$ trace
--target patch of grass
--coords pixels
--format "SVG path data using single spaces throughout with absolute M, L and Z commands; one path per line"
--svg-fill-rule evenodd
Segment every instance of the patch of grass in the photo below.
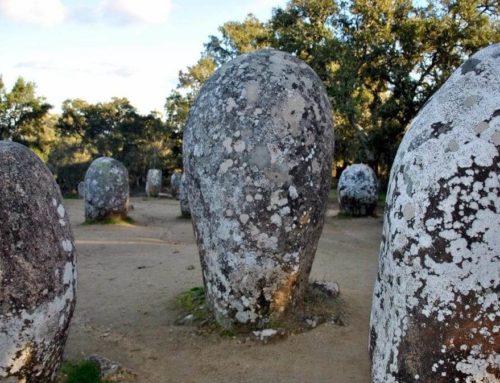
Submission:
M 335 217 L 335 218 L 340 219 L 349 219 L 354 218 L 354 216 L 346 212 L 340 211 L 339 211 Z
M 182 293 L 177 296 L 176 300 L 179 306 L 189 315 L 193 315 L 195 320 L 201 320 L 205 318 L 207 313 L 205 312 L 207 311 L 204 304 L 205 302 L 205 289 L 202 287 L 194 287 L 189 290 Z
M 202 334 L 209 334 L 216 333 L 221 336 L 226 337 L 233 337 L 237 334 L 234 330 L 225 328 L 218 324 L 213 314 L 205 304 L 205 291 L 204 287 L 194 287 L 178 295 L 175 300 L 177 306 L 181 311 L 176 322 L 179 325 L 184 325 L 191 324 L 198 327 L 198 332 Z
M 96 224 L 109 225 L 132 224 L 133 224 L 134 220 L 130 217 L 111 216 L 104 219 L 86 219 L 83 224 L 86 225 L 92 225 Z
M 73 363 L 67 362 L 62 365 L 61 370 L 64 376 L 62 382 L 63 383 L 110 383 L 110 382 L 101 380 L 99 368 L 97 364 L 92 361 L 86 360 Z
M 79 193 L 68 193 L 63 196 L 64 199 L 68 199 L 72 200 L 77 199 L 81 199 L 78 194 Z
M 275 329 L 281 331 L 282 335 L 293 333 L 301 333 L 326 322 L 331 322 L 341 325 L 345 325 L 346 321 L 346 314 L 344 301 L 339 297 L 334 298 L 326 295 L 314 287 L 309 286 L 306 292 L 303 303 L 298 307 L 283 317 L 279 318 L 271 318 L 266 323 L 262 323 L 258 328 L 265 329 Z M 176 297 L 176 305 L 181 311 L 175 324 L 182 325 L 192 325 L 197 326 L 198 333 L 202 334 L 211 334 L 215 333 L 220 336 L 233 338 L 237 337 L 246 338 L 252 330 L 255 330 L 254 326 L 235 325 L 231 328 L 226 328 L 220 325 L 216 320 L 213 314 L 206 305 L 205 298 L 205 289 L 202 287 L 195 287 L 180 294 Z M 310 325 L 314 322 L 314 326 Z
M 386 198 L 386 194 L 385 192 L 381 192 L 380 194 L 379 192 L 378 201 L 378 205 L 380 206 L 384 206 L 385 204 Z
M 301 317 L 313 317 L 318 319 L 318 324 L 319 324 L 329 321 L 342 325 L 346 324 L 347 313 L 345 309 L 345 303 L 341 296 L 338 296 L 334 298 L 325 294 L 319 290 L 315 288 L 310 284 L 306 292 L 304 299 L 304 310 Z

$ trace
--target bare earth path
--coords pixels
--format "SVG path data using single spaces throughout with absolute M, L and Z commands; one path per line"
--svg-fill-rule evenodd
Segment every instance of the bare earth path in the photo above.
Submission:
M 336 211 L 329 212 L 311 275 L 311 279 L 323 279 L 338 282 L 348 311 L 348 324 L 344 327 L 326 324 L 306 333 L 295 335 L 266 346 L 252 341 L 244 342 L 216 335 L 196 336 L 192 327 L 173 325 L 177 313 L 173 304 L 174 297 L 187 289 L 202 285 L 200 267 L 190 221 L 178 218 L 180 213 L 178 201 L 166 199 L 144 201 L 140 198 L 134 198 L 131 203 L 136 207 L 130 214 L 136 222 L 132 225 L 83 225 L 83 200 L 67 200 L 66 205 L 72 221 L 78 252 L 79 271 L 78 302 L 65 355 L 66 359 L 80 359 L 86 355 L 95 353 L 118 362 L 137 373 L 140 382 L 163 383 L 234 382 L 257 383 L 311 383 L 336 382 L 369 383 L 368 326 L 372 289 L 376 274 L 377 257 L 383 218 L 342 219 L 335 217 Z M 194 270 L 188 270 L 189 265 L 195 265 Z

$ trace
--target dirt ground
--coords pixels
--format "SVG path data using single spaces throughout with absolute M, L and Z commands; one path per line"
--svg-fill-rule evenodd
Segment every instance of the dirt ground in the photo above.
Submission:
M 336 382 L 369 383 L 368 328 L 372 289 L 376 274 L 377 258 L 382 228 L 382 218 L 339 218 L 334 205 L 329 211 L 310 278 L 338 282 L 348 315 L 345 327 L 327 323 L 305 333 L 294 335 L 267 345 L 216 335 L 196 335 L 194 327 L 174 325 L 178 311 L 173 302 L 178 294 L 193 287 L 202 285 L 201 272 L 190 220 L 180 219 L 179 202 L 171 199 L 146 200 L 133 197 L 132 225 L 83 225 L 83 200 L 65 200 L 73 226 L 78 253 L 79 273 L 77 305 L 65 353 L 65 359 L 80 359 L 90 354 L 97 354 L 116 361 L 137 373 L 139 382 L 164 383 L 226 382 L 265 383 L 309 383 Z

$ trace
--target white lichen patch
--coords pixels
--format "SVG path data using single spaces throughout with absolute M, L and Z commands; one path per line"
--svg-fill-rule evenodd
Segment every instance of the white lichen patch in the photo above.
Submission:
M 59 333 L 65 326 L 68 319 L 60 323 L 60 317 L 71 318 L 73 306 L 67 302 L 73 302 L 75 295 L 74 285 L 69 284 L 63 296 L 57 296 L 51 301 L 44 304 L 33 311 L 21 310 L 14 316 L 3 316 L 0 328 L 0 379 L 9 377 L 23 369 L 30 360 L 36 356 L 39 360 L 39 371 L 34 371 L 34 375 L 39 372 L 45 376 L 47 373 L 44 369 L 44 363 L 50 363 L 58 353 L 62 353 L 63 344 L 51 344 L 57 337 Z M 68 279 L 68 283 L 74 280 L 76 276 L 72 273 Z M 71 263 L 71 269 L 75 268 Z
M 62 204 L 59 204 L 58 208 L 57 206 L 57 212 L 60 218 L 64 218 L 65 212 L 64 206 Z
M 500 317 L 500 300 L 498 293 L 500 282 L 500 215 L 499 144 L 489 138 L 500 126 L 500 44 L 483 49 L 456 71 L 418 114 L 402 141 L 391 172 L 384 225 L 384 234 L 379 257 L 379 272 L 374 292 L 371 321 L 372 382 L 377 383 L 405 382 L 400 377 L 419 375 L 419 381 L 484 382 L 498 381 L 500 377 L 499 336 L 493 329 Z
M 233 166 L 233 162 L 234 163 L 232 159 L 227 159 L 229 160 L 226 160 L 220 165 L 219 170 L 220 173 L 225 173 L 229 168 Z

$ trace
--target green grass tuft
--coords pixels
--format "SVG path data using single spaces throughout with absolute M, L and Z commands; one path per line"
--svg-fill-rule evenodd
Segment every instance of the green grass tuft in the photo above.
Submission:
M 193 315 L 195 320 L 203 320 L 208 314 L 208 312 L 204 305 L 205 301 L 205 289 L 202 287 L 194 287 L 189 290 L 182 293 L 177 296 L 176 300 L 180 308 L 189 314 Z
M 62 373 L 66 376 L 62 383 L 109 383 L 106 381 L 102 381 L 100 377 L 100 373 L 98 365 L 92 361 L 85 360 L 76 363 L 72 363 L 68 362 L 63 364 L 62 369 L 61 367 Z

